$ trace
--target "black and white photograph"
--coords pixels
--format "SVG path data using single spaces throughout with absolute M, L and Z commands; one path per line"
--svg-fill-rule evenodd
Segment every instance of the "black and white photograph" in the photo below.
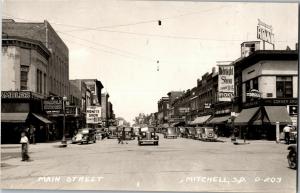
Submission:
M 297 193 L 298 140 L 298 55 L 299 2 L 217 2 L 190 0 L 2 0 L 1 81 L 1 190 L 80 190 L 125 191 L 208 192 Z

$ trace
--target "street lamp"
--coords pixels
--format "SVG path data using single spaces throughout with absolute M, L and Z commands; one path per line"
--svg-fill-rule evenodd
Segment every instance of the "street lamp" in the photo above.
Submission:
M 63 98 L 63 135 L 62 142 L 62 146 L 65 147 L 67 146 L 67 142 L 65 136 L 65 102 L 67 101 L 67 97 L 65 95 Z

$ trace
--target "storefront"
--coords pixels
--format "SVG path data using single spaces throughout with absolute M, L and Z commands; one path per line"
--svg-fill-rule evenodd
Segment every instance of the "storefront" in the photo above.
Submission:
M 239 114 L 235 120 L 234 124 L 238 129 L 239 127 L 240 135 L 242 138 L 245 132 L 246 138 L 251 139 L 262 139 L 275 140 L 276 136 L 276 123 L 278 123 L 280 127 L 280 132 L 282 132 L 284 126 L 288 124 L 292 124 L 296 113 L 295 111 L 291 112 L 287 111 L 297 103 L 297 99 L 261 99 L 251 103 L 247 103 L 243 106 L 248 108 L 244 108 Z
M 25 131 L 29 136 L 29 132 L 34 133 L 35 142 L 44 142 L 49 140 L 49 130 L 52 126 L 52 122 L 43 114 L 41 106 L 42 102 L 43 96 L 29 91 L 2 91 L 1 94 L 2 98 L 1 99 L 1 135 L 2 133 L 1 143 L 19 143 L 21 132 Z

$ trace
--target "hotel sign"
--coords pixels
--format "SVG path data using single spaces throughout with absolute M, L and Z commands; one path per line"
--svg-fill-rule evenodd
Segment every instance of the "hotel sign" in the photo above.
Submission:
M 232 65 L 219 65 L 219 69 L 218 84 L 218 100 L 221 101 L 231 101 L 231 100 L 234 96 L 234 66 Z
M 259 19 L 258 18 L 257 34 L 257 38 L 261 40 L 269 43 L 273 45 L 274 45 L 274 34 L 272 32 L 272 26 L 266 24 Z
M 2 91 L 1 94 L 1 98 L 4 99 L 30 99 L 31 97 L 31 92 L 29 91 Z

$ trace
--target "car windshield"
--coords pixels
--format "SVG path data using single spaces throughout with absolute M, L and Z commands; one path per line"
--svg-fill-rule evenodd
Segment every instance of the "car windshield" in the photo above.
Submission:
M 150 127 L 143 127 L 142 129 L 141 127 L 141 132 L 154 132 L 154 128 Z
M 116 127 L 109 127 L 109 130 L 116 130 Z
M 127 131 L 131 131 L 133 129 L 129 127 L 128 127 L 123 130 Z
M 169 133 L 167 134 L 172 134 L 176 133 L 176 129 L 174 128 L 168 128 L 167 132 Z
M 195 128 L 191 127 L 192 128 L 188 128 L 189 132 L 189 133 L 194 134 L 196 132 Z
M 206 131 L 209 132 L 213 132 L 214 131 L 213 128 L 206 128 Z

